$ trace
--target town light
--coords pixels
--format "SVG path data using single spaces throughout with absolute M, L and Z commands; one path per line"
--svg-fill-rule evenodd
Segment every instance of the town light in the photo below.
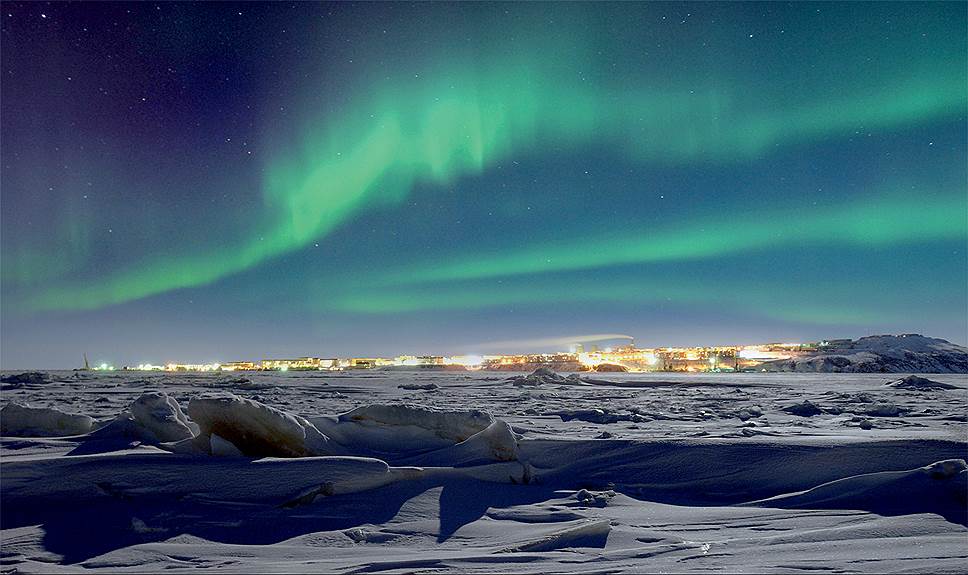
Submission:
M 450 359 L 453 364 L 460 365 L 467 367 L 474 367 L 479 366 L 483 363 L 484 359 L 481 355 L 466 355 L 464 356 L 455 356 Z

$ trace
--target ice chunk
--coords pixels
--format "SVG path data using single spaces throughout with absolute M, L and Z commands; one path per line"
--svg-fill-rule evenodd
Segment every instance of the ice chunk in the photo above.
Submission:
M 499 461 L 514 461 L 519 459 L 518 441 L 509 424 L 502 420 L 495 420 L 490 426 L 461 443 L 457 445 L 452 453 L 456 458 L 466 460 L 471 453 L 476 453 L 487 459 Z
M 385 405 L 376 404 L 359 407 L 338 417 L 341 422 L 351 421 L 365 426 L 394 427 L 416 427 L 430 432 L 438 438 L 454 442 L 461 442 L 490 426 L 495 421 L 490 414 L 477 410 L 449 411 L 440 411 L 420 406 L 402 405 Z
M 959 389 L 956 386 L 932 380 L 914 375 L 911 375 L 904 378 L 888 383 L 888 386 L 902 389 L 923 390 L 938 390 Z
M 133 420 L 155 436 L 161 442 L 177 441 L 193 437 L 198 433 L 198 426 L 189 421 L 176 400 L 163 392 L 145 392 L 129 407 Z
M 7 436 L 68 436 L 88 433 L 92 430 L 93 419 L 86 415 L 70 414 L 55 408 L 42 408 L 10 403 L 0 410 L 0 434 Z
M 488 446 L 491 453 L 496 459 L 504 461 L 516 460 L 519 456 L 518 447 L 518 438 L 514 433 L 508 423 L 502 420 L 498 420 L 478 435 Z
M 745 421 L 762 416 L 762 409 L 757 406 L 751 406 L 742 409 L 738 411 L 736 415 L 740 420 Z
M 430 382 L 431 383 L 419 384 L 415 383 L 398 385 L 398 389 L 411 390 L 427 390 L 425 391 L 435 390 L 439 388 L 437 384 Z
M 231 394 L 218 394 L 194 397 L 188 405 L 188 415 L 200 427 L 200 435 L 204 437 L 219 436 L 233 445 L 245 455 L 255 457 L 269 456 L 282 457 L 298 457 L 333 454 L 328 439 L 312 424 L 303 418 L 254 401 Z
M 580 383 L 580 379 L 577 374 L 573 374 L 567 377 L 561 376 L 551 369 L 546 367 L 542 367 L 534 370 L 532 373 L 526 376 L 516 376 L 508 379 L 515 387 L 535 387 L 547 384 L 575 384 Z
M 642 420 L 642 416 L 633 417 L 638 414 L 624 413 L 613 413 L 601 408 L 593 408 L 591 409 L 572 409 L 546 413 L 546 415 L 558 415 L 564 421 L 576 420 L 599 424 L 609 424 L 626 421 Z
M 822 413 L 822 410 L 817 406 L 808 400 L 782 408 L 783 411 L 802 417 L 811 417 Z
M 520 437 L 514 432 L 509 424 L 502 420 L 495 420 L 491 425 L 464 441 L 456 444 L 446 444 L 437 449 L 424 450 L 400 461 L 409 465 L 446 467 L 463 467 L 494 464 L 492 462 L 515 462 L 520 461 L 519 441 Z M 502 480 L 507 478 L 507 473 L 501 473 Z M 414 451 L 412 445 L 410 451 Z
M 590 506 L 603 507 L 607 506 L 610 499 L 615 497 L 616 493 L 612 490 L 590 492 L 588 489 L 583 488 L 576 492 L 574 496 L 578 503 L 584 506 Z
M 879 402 L 864 406 L 862 413 L 872 416 L 883 417 L 896 417 L 905 414 L 911 410 L 900 407 L 893 403 L 887 402 Z

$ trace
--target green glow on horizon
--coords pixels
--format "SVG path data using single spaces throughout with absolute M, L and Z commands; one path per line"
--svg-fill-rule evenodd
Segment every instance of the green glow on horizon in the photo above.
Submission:
M 370 89 L 362 86 L 350 112 L 338 116 L 308 115 L 305 141 L 294 150 L 279 151 L 266 168 L 260 219 L 232 246 L 201 245 L 197 251 L 172 255 L 146 254 L 143 260 L 88 280 L 63 280 L 26 298 L 27 310 L 87 310 L 127 302 L 181 288 L 205 285 L 317 242 L 367 208 L 401 203 L 417 182 L 452 185 L 462 177 L 481 173 L 500 161 L 551 147 L 607 147 L 635 162 L 689 165 L 757 161 L 781 146 L 796 146 L 851 135 L 856 129 L 891 129 L 963 115 L 966 106 L 965 73 L 957 61 L 939 61 L 889 76 L 860 79 L 834 78 L 840 89 L 781 98 L 775 93 L 750 91 L 738 78 L 711 85 L 696 78 L 697 88 L 636 86 L 630 88 L 580 81 L 576 75 L 563 75 L 563 63 L 546 64 L 531 56 L 510 60 L 487 54 L 482 66 L 456 57 L 427 78 Z M 877 204 L 855 204 L 846 209 L 779 220 L 771 213 L 753 214 L 743 222 L 686 223 L 683 230 L 666 230 L 620 240 L 593 238 L 573 246 L 524 247 L 511 255 L 424 266 L 406 273 L 427 282 L 711 257 L 769 246 L 836 242 L 875 246 L 902 242 L 966 237 L 963 197 L 955 195 L 943 201 L 922 203 L 915 199 L 885 198 Z M 596 69 L 602 66 L 593 56 L 593 42 L 576 28 L 578 62 L 568 61 L 568 69 Z M 531 44 L 533 53 L 552 52 L 557 45 L 538 38 Z M 400 275 L 383 279 L 390 284 L 410 281 Z
M 676 223 L 674 228 L 656 231 L 646 230 L 633 236 L 598 237 L 527 247 L 497 256 L 465 257 L 449 263 L 437 263 L 399 272 L 388 279 L 388 283 L 417 283 L 475 279 L 594 268 L 636 263 L 640 264 L 709 258 L 769 247 L 795 248 L 805 246 L 832 245 L 882 246 L 914 241 L 968 239 L 968 221 L 964 216 L 968 207 L 964 196 L 951 195 L 940 201 L 925 202 L 919 199 L 897 195 L 859 201 L 823 210 L 767 210 L 747 213 L 745 217 Z
M 612 304 L 659 306 L 670 305 L 676 306 L 689 305 L 690 309 L 723 308 L 757 317 L 819 325 L 868 324 L 906 319 L 906 313 L 889 307 L 893 295 L 859 279 L 847 286 L 825 286 L 819 290 L 809 285 L 786 285 L 771 279 L 757 278 L 754 284 L 744 279 L 659 277 L 642 280 L 603 280 L 596 276 L 549 278 L 539 276 L 496 285 L 434 284 L 363 289 L 341 293 L 319 304 L 319 310 L 371 315 L 396 315 L 418 313 L 439 313 L 451 311 L 516 308 L 549 303 L 571 309 L 571 313 L 584 313 L 589 305 Z
M 758 316 L 810 324 L 866 324 L 905 319 L 908 310 L 896 308 L 898 294 L 884 289 L 880 279 L 858 275 L 839 283 L 803 284 L 795 280 L 780 283 L 776 277 L 696 277 L 689 273 L 650 273 L 649 264 L 706 260 L 771 249 L 812 250 L 836 259 L 844 247 L 884 249 L 913 242 L 968 241 L 968 222 L 963 216 L 968 208 L 968 197 L 949 196 L 943 201 L 926 202 L 895 195 L 846 204 L 837 209 L 799 211 L 800 217 L 790 217 L 790 210 L 751 213 L 742 221 L 726 219 L 678 223 L 674 228 L 629 236 L 593 237 L 522 249 L 491 257 L 468 255 L 449 263 L 435 263 L 379 274 L 357 288 L 332 294 L 320 308 L 374 315 L 511 307 L 552 302 L 556 305 L 601 303 L 723 305 Z M 931 280 L 897 278 L 896 282 L 912 282 L 918 298 L 928 296 L 958 303 L 958 288 Z M 640 280 L 593 274 L 595 268 L 633 264 L 641 266 Z M 938 274 L 953 281 L 966 270 L 950 270 Z

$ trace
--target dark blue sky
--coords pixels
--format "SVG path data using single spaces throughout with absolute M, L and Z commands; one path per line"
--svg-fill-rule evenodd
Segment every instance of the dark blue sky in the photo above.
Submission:
M 2 13 L 2 148 L 2 315 L 1 367 L 75 367 L 84 352 L 99 362 L 223 361 L 279 355 L 381 355 L 496 351 L 491 342 L 627 332 L 642 345 L 710 344 L 848 337 L 887 332 L 920 332 L 965 344 L 968 289 L 966 178 L 966 20 L 964 3 L 620 3 L 614 4 L 4 3 Z

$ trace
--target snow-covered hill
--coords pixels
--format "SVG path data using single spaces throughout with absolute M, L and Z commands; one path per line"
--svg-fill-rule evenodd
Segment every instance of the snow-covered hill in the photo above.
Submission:
M 786 360 L 773 361 L 762 365 L 761 369 L 768 371 L 818 372 L 882 373 L 968 373 L 968 348 L 941 339 L 927 337 L 917 334 L 867 336 L 829 349 L 822 352 Z

